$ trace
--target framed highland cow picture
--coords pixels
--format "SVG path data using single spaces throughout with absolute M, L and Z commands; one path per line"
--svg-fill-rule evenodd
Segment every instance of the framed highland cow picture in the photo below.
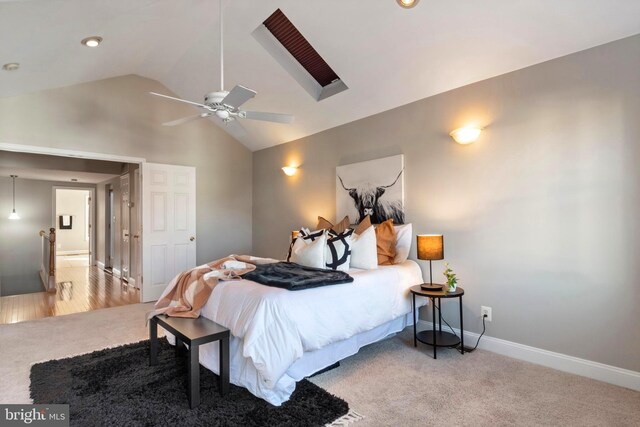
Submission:
M 342 218 L 347 214 L 352 223 L 358 223 L 363 220 L 366 215 L 371 215 L 371 223 L 378 224 L 388 219 L 393 219 L 395 224 L 404 224 L 405 220 L 404 209 L 404 154 L 384 158 L 336 167 L 336 218 Z

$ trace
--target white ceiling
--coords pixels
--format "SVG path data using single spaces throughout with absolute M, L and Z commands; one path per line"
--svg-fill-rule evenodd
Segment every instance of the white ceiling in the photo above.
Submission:
M 0 167 L 0 177 L 7 177 L 11 175 L 17 175 L 19 179 L 39 180 L 63 182 L 73 182 L 72 179 L 77 179 L 77 183 L 97 184 L 119 176 L 110 174 L 74 171 L 53 170 L 34 168 L 26 168 Z
M 235 1 L 225 0 L 226 89 L 240 83 L 257 91 L 258 96 L 243 106 L 250 110 L 295 113 L 296 121 L 292 126 L 243 120 L 249 134 L 241 142 L 251 149 L 256 150 L 293 140 L 461 86 L 631 35 L 640 33 L 640 0 L 422 0 L 415 9 L 404 10 L 393 0 L 251 0 Z M 207 91 L 218 90 L 218 13 L 216 0 L 38 0 L 0 1 L 0 63 L 19 62 L 22 68 L 15 72 L 0 72 L 0 97 L 4 97 L 127 74 L 137 74 L 158 80 L 179 96 L 199 102 Z M 349 90 L 318 103 L 288 75 L 250 34 L 275 8 L 281 8 L 348 86 Z M 83 37 L 101 34 L 105 41 L 98 49 L 89 49 L 79 44 Z

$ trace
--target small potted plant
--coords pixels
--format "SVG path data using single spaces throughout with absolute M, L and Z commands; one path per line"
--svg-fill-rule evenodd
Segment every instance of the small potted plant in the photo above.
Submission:
M 457 279 L 456 275 L 451 268 L 448 262 L 445 262 L 445 269 L 444 273 L 443 273 L 447 280 L 447 283 L 445 288 L 447 292 L 455 292 L 457 285 Z

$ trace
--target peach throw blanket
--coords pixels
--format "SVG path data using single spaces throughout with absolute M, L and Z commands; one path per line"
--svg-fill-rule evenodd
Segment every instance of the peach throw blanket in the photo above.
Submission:
M 230 256 L 199 266 L 179 274 L 169 284 L 170 291 L 155 303 L 155 309 L 147 314 L 147 320 L 157 315 L 162 314 L 173 317 L 196 318 L 200 316 L 201 309 L 208 300 L 219 280 L 239 280 L 243 274 L 256 269 L 255 265 L 258 260 L 250 256 L 229 255 Z

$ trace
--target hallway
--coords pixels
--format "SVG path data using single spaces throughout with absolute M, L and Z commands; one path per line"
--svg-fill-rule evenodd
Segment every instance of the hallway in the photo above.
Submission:
M 0 297 L 0 324 L 6 324 L 42 318 L 82 312 L 103 308 L 138 303 L 140 299 L 139 290 L 123 284 L 120 279 L 114 277 L 95 266 L 89 266 L 88 257 L 82 255 L 58 256 L 56 273 L 57 293 L 39 292 L 12 296 Z

